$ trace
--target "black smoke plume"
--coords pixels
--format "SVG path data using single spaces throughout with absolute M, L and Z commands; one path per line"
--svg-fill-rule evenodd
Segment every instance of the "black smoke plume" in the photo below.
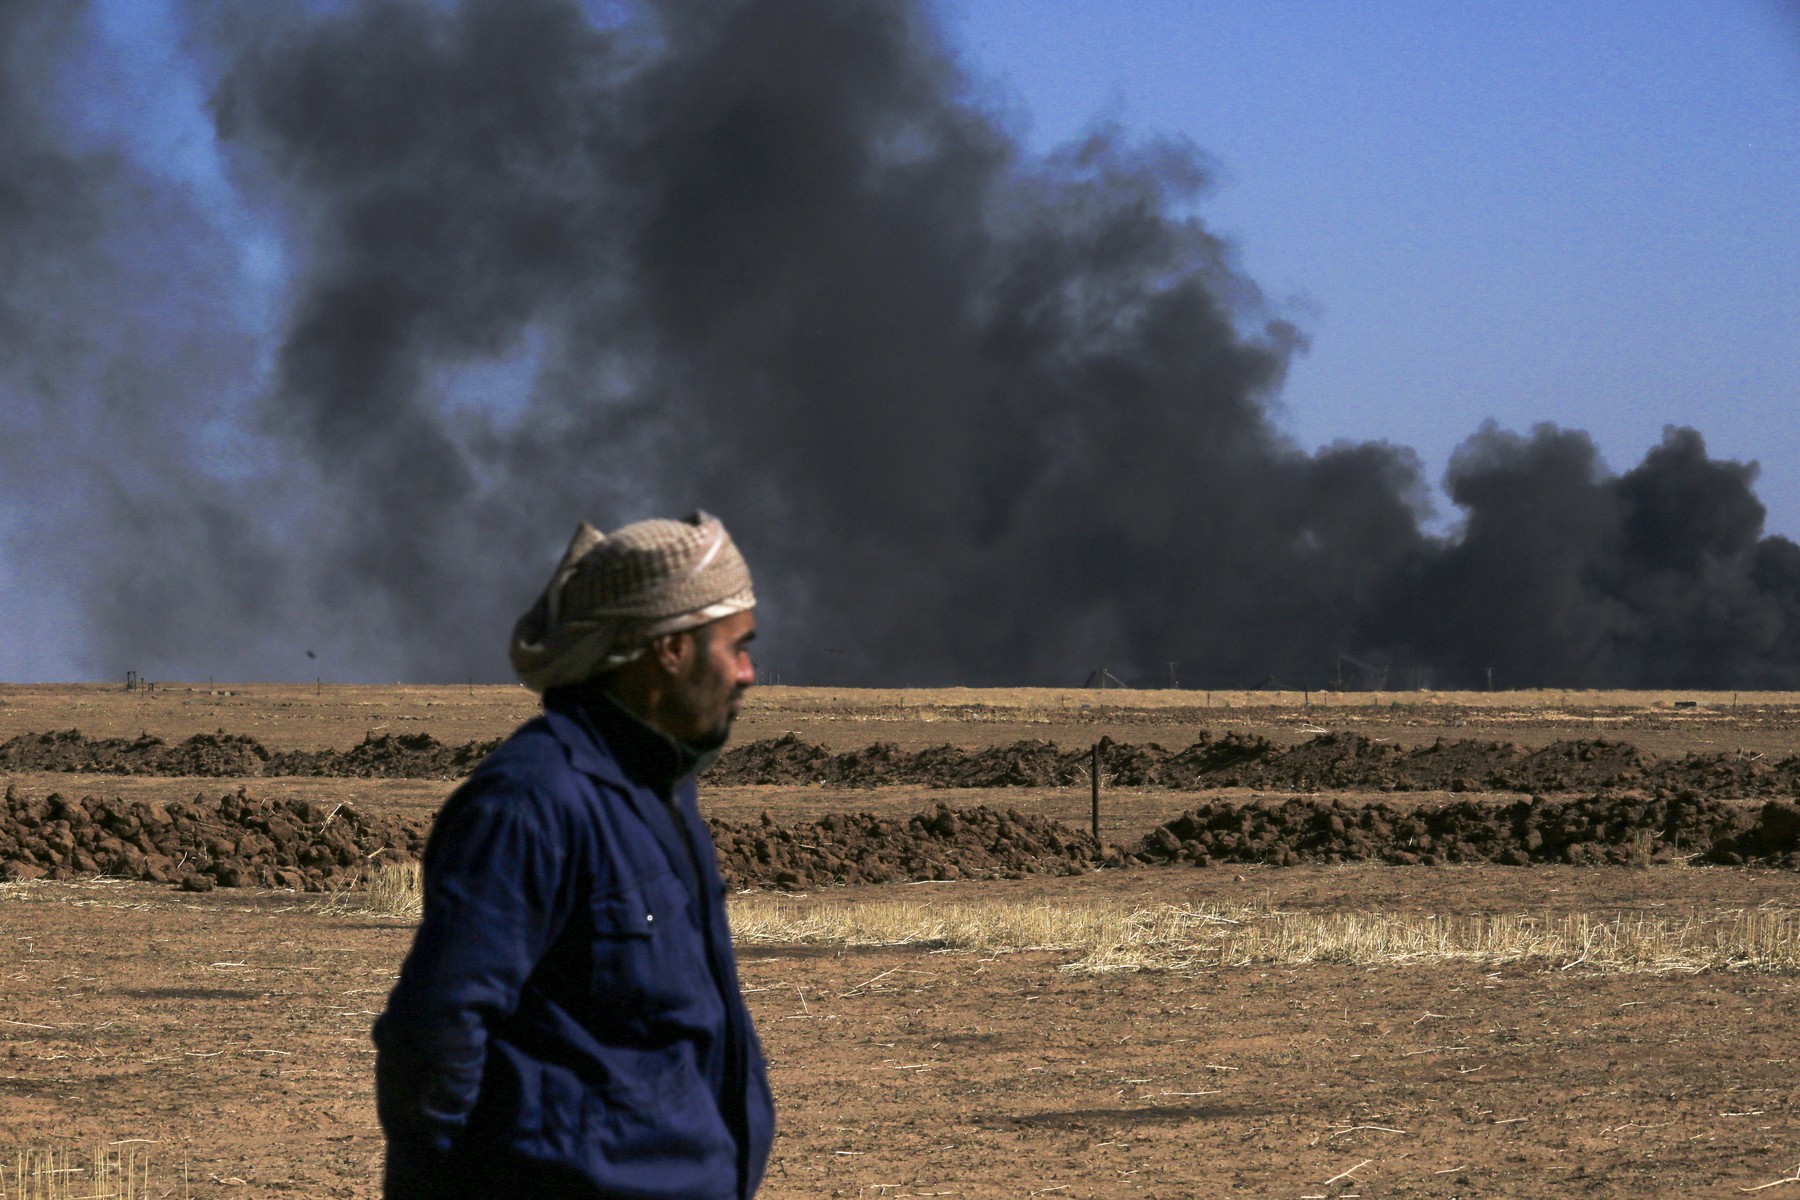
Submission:
M 191 35 L 218 66 L 212 111 L 238 187 L 285 236 L 294 279 L 265 383 L 238 436 L 265 450 L 257 470 L 188 487 L 162 476 L 125 481 L 82 513 L 136 512 L 160 552 L 84 584 L 97 670 L 204 676 L 220 662 L 263 674 L 300 674 L 299 649 L 322 644 L 338 678 L 504 679 L 504 638 L 579 516 L 607 525 L 701 505 L 726 517 L 759 575 L 768 660 L 788 683 L 1075 684 L 1099 664 L 1133 683 L 1227 686 L 1355 682 L 1501 686 L 1800 686 L 1800 548 L 1763 533 L 1751 466 L 1709 459 L 1697 433 L 1678 428 L 1625 475 L 1609 474 L 1585 435 L 1544 425 L 1526 437 L 1484 428 L 1458 451 L 1446 482 L 1463 519 L 1451 535 L 1429 534 L 1429 493 L 1412 452 L 1379 442 L 1301 451 L 1273 425 L 1269 408 L 1302 335 L 1275 315 L 1191 210 L 1209 181 L 1204 158 L 1184 141 L 1135 141 L 1107 127 L 1047 157 L 1027 155 L 954 62 L 927 13 L 901 0 L 667 0 L 597 24 L 575 0 L 359 0 L 314 13 L 288 6 L 194 8 Z M 125 202 L 82 187 L 97 209 L 87 225 L 45 241 L 0 189 L 0 256 L 22 241 L 78 264 Z M 128 403 L 164 422 L 193 421 L 211 381 L 190 373 Z M 4 362 L 38 362 L 43 337 L 11 327 L 0 295 Z M 221 304 L 228 287 L 185 262 L 182 290 Z M 12 113 L 26 89 L 12 55 L 3 96 Z M 192 451 L 162 449 L 164 470 L 191 474 Z M 189 216 L 171 211 L 151 244 L 166 247 Z M 10 366 L 7 387 L 48 394 Z M 57 160 L 109 180 L 104 163 Z
M 235 253 L 190 194 L 159 177 L 73 116 L 114 67 L 94 50 L 88 7 L 59 0 L 5 0 L 0 3 L 0 600 L 6 649 L 65 638 L 73 625 L 90 647 L 89 670 L 119 678 L 129 666 L 154 662 L 159 669 L 243 677 L 270 670 L 269 646 L 281 622 L 270 549 L 251 535 L 266 526 L 249 502 L 277 500 L 278 481 L 261 481 L 243 496 L 227 480 L 239 467 L 224 461 L 214 440 L 228 422 L 227 386 L 247 379 L 256 353 L 234 311 Z

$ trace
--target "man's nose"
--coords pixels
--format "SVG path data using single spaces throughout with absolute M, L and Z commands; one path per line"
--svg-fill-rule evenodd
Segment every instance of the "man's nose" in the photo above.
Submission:
M 747 652 L 739 657 L 737 676 L 737 683 L 741 686 L 746 687 L 754 685 L 756 681 L 756 672 L 754 663 L 752 658 Z

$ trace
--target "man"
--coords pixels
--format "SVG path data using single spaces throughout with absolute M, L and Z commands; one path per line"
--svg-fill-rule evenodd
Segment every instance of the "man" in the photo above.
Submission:
M 773 1110 L 761 1051 L 740 991 L 712 843 L 696 807 L 694 778 L 724 743 L 754 671 L 747 649 L 754 630 L 752 579 L 720 521 L 697 512 L 685 521 L 649 520 L 603 535 L 584 522 L 541 597 L 515 628 L 510 655 L 523 683 L 543 695 L 544 711 L 498 747 L 448 800 L 431 834 L 424 860 L 424 917 L 375 1034 L 378 1111 L 389 1142 L 384 1190 L 390 1199 L 500 1196 L 748 1200 L 759 1184 L 773 1134 Z

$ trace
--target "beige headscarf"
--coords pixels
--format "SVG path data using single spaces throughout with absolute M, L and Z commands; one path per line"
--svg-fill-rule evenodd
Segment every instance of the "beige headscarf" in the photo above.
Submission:
M 510 649 L 511 661 L 522 682 L 535 692 L 582 681 L 637 659 L 655 637 L 699 626 L 755 606 L 749 569 L 719 519 L 698 510 L 685 520 L 653 519 L 628 525 L 607 536 L 583 521 L 543 593 L 514 627 Z

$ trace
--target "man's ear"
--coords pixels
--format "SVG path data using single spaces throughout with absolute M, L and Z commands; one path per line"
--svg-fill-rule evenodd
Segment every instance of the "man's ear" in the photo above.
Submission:
M 671 676 L 679 675 L 695 651 L 693 631 L 681 631 L 664 635 L 653 640 L 649 648 L 649 653 L 661 669 Z

